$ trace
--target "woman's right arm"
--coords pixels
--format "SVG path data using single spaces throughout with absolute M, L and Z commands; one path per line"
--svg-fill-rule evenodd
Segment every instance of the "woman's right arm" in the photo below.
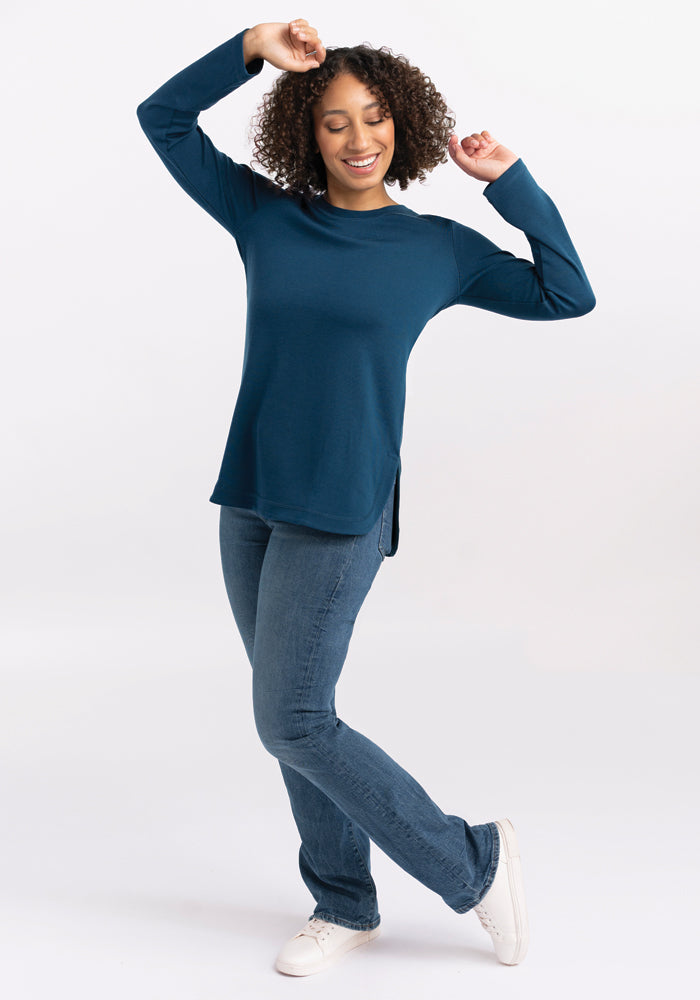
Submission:
M 243 44 L 248 28 L 217 47 L 172 77 L 137 107 L 138 120 L 152 146 L 178 184 L 203 208 L 233 235 L 264 196 L 264 179 L 247 165 L 235 162 L 217 148 L 198 124 L 198 115 L 262 71 L 263 60 L 258 57 L 246 65 Z
M 285 24 L 262 24 L 240 32 L 172 77 L 139 105 L 137 111 L 139 123 L 156 152 L 178 184 L 203 208 L 233 235 L 261 204 L 278 193 L 273 183 L 247 165 L 235 162 L 217 148 L 198 124 L 198 115 L 260 73 L 265 60 L 282 69 L 307 70 L 320 63 L 315 56 L 305 56 L 314 46 L 314 38 L 323 49 L 314 31 L 303 22 L 309 40 L 298 38 L 300 26 L 296 21 Z

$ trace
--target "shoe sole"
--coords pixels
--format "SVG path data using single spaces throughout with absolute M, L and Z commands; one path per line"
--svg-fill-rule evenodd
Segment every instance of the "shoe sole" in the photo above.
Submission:
M 495 821 L 500 834 L 500 851 L 502 856 L 505 850 L 505 859 L 507 867 L 509 887 L 514 909 L 517 939 L 516 951 L 510 961 L 503 964 L 512 965 L 518 964 L 526 955 L 529 943 L 529 927 L 525 899 L 524 885 L 519 848 L 514 828 L 512 823 L 508 818 Z
M 333 952 L 321 961 L 311 966 L 303 966 L 277 961 L 274 967 L 281 973 L 293 976 L 305 976 L 319 972 L 329 967 L 346 954 L 356 948 L 369 943 L 380 935 L 381 925 L 369 931 L 364 932 L 367 936 L 356 940 L 352 939 L 343 946 Z

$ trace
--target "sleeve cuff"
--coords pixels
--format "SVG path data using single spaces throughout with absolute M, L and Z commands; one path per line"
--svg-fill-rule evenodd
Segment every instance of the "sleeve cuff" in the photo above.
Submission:
M 507 191 L 510 184 L 520 182 L 524 177 L 530 175 L 522 159 L 518 158 L 515 162 L 508 167 L 499 177 L 485 186 L 482 193 L 488 198 L 494 193 L 498 194 L 502 193 L 502 189 Z
M 243 50 L 243 39 L 246 32 L 251 29 L 247 28 L 239 32 L 235 38 L 238 51 L 238 58 L 244 74 L 246 78 L 252 78 L 260 73 L 264 65 L 264 59 L 260 58 L 252 59 L 247 65 L 244 61 Z

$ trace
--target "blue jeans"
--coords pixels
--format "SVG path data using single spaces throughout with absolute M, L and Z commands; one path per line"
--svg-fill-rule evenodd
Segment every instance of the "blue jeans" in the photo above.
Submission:
M 299 859 L 301 875 L 317 904 L 313 915 L 349 928 L 372 929 L 380 923 L 375 884 L 370 872 L 370 839 L 403 869 L 439 895 L 458 914 L 471 910 L 483 897 L 493 881 L 500 851 L 496 823 L 470 826 L 458 816 L 444 814 L 423 788 L 376 744 L 346 724 L 335 712 L 335 690 L 358 613 L 390 546 L 394 487 L 373 530 L 363 535 L 345 535 L 265 518 L 250 509 L 220 506 L 220 542 L 223 573 L 228 597 L 252 670 L 254 719 L 263 746 L 278 759 L 301 840 Z

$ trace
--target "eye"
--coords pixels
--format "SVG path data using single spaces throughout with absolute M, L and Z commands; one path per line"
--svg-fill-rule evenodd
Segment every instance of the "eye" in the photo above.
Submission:
M 328 129 L 330 132 L 335 133 L 342 131 L 346 126 L 342 126 L 337 128 L 333 128 L 329 126 Z M 373 125 L 377 125 L 382 123 L 383 119 L 378 120 L 369 122 L 366 124 Z

